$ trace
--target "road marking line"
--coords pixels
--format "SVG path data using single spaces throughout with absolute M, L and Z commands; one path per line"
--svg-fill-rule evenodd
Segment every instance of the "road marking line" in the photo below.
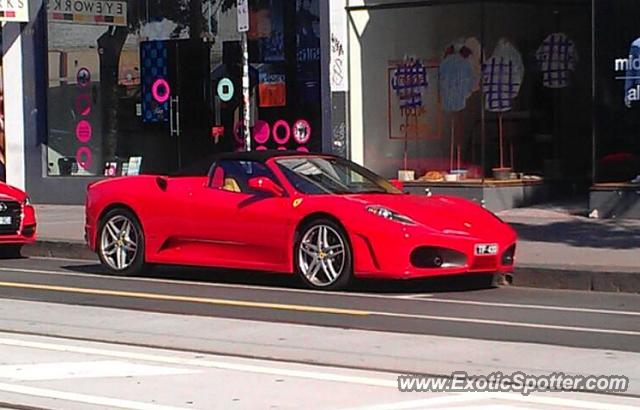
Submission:
M 433 294 L 385 295 L 378 295 L 353 292 L 330 292 L 305 289 L 298 289 L 253 285 L 229 284 L 194 281 L 186 281 L 153 278 L 118 277 L 115 279 L 125 281 L 156 283 L 206 286 L 212 288 L 250 289 L 296 293 L 304 293 L 328 296 L 342 296 L 364 298 L 373 298 L 389 300 L 413 300 L 425 302 L 471 305 L 493 307 L 556 311 L 633 316 L 640 316 L 640 311 L 629 311 L 572 307 L 494 302 L 489 302 L 454 299 L 433 298 Z M 103 279 L 113 278 L 105 274 L 86 274 L 74 272 L 15 268 L 4 268 L 0 267 L 0 271 L 7 272 L 14 272 L 83 277 Z
M 443 397 L 440 396 L 427 399 L 423 399 L 417 400 L 396 402 L 376 405 L 368 405 L 361 407 L 350 408 L 345 410 L 405 410 L 422 409 L 434 406 L 440 406 L 458 404 L 468 402 L 476 401 L 479 399 L 469 394 L 456 394 Z
M 357 384 L 397 389 L 397 377 L 390 374 L 388 379 L 358 376 L 351 376 L 334 373 L 298 370 L 256 365 L 252 365 L 214 360 L 178 357 L 154 354 L 121 351 L 42 342 L 34 342 L 12 339 L 0 338 L 0 345 L 72 353 L 101 356 L 122 359 L 142 361 L 175 365 L 217 369 L 250 373 L 264 374 L 288 377 L 301 378 L 323 381 Z M 310 364 L 306 365 L 296 365 L 302 367 L 321 367 Z M 259 362 L 268 362 L 266 359 Z
M 588 410 L 634 410 L 638 408 L 637 405 L 629 405 L 600 402 L 576 399 L 571 399 L 534 395 L 524 396 L 514 393 L 473 393 L 469 392 L 443 397 L 439 397 L 410 401 L 405 401 L 378 405 L 358 407 L 349 410 L 403 410 L 424 409 L 432 407 L 440 407 L 446 405 L 469 403 L 466 405 L 461 405 L 459 409 L 472 408 L 513 408 L 507 405 L 499 403 L 490 403 L 480 406 L 476 406 L 481 402 L 496 400 L 525 403 L 523 404 L 539 404 L 556 407 L 566 407 L 583 409 Z M 519 406 L 515 408 L 523 408 Z
M 182 375 L 199 373 L 200 371 L 182 368 L 154 366 L 130 363 L 129 361 L 106 361 L 61 362 L 30 364 L 13 364 L 0 366 L 0 378 L 15 381 L 40 381 L 70 379 L 105 378 L 116 378 L 152 376 Z
M 114 277 L 105 273 L 89 274 L 65 271 L 13 268 L 6 268 L 0 267 L 0 272 L 7 272 L 30 273 L 52 275 L 59 275 L 100 279 L 116 279 L 122 281 L 142 282 L 184 285 L 195 285 L 216 288 L 245 289 L 275 291 L 310 294 L 329 296 L 342 296 L 391 300 L 399 298 L 397 296 L 379 295 L 355 292 L 344 292 L 334 291 L 330 292 L 307 289 L 286 288 L 264 285 L 248 285 L 238 284 L 216 283 L 197 281 L 189 281 L 154 278 L 134 277 Z M 42 258 L 46 260 L 51 258 Z M 95 264 L 96 261 L 90 261 Z M 86 261 L 77 261 L 80 262 L 88 262 Z
M 160 405 L 98 396 L 67 392 L 55 390 L 8 384 L 4 383 L 0 383 L 0 391 L 8 393 L 20 394 L 24 395 L 75 402 L 108 407 L 109 408 L 118 408 L 132 410 L 185 410 L 187 408 Z
M 430 298 L 434 295 L 432 294 L 411 294 L 407 295 L 396 295 L 392 297 L 395 299 L 405 299 L 414 300 L 412 299 L 418 300 L 422 300 L 422 298 Z
M 453 299 L 446 299 L 429 297 L 429 299 L 423 299 L 427 302 L 432 302 L 480 306 L 498 307 L 539 310 L 550 310 L 600 314 L 622 315 L 635 316 L 640 316 L 640 312 L 632 311 L 626 311 L 602 309 L 572 307 L 550 306 L 526 304 L 520 304 L 497 302 L 489 302 Z M 415 297 L 428 297 L 428 295 L 419 295 Z
M 425 320 L 491 325 L 527 328 L 609 334 L 629 336 L 640 336 L 640 331 L 607 329 L 545 324 L 525 322 L 516 322 L 500 320 L 469 318 L 377 311 L 355 310 L 305 305 L 282 304 L 265 302 L 259 302 L 174 295 L 109 290 L 60 286 L 9 282 L 0 282 L 0 287 L 49 291 L 106 296 L 125 297 L 132 298 L 178 302 L 184 302 L 248 308 L 257 308 L 308 313 L 322 313 L 338 315 L 365 317 L 379 316 L 384 317 Z
M 0 282 L 0 287 L 39 290 L 72 293 L 106 296 L 122 297 L 155 300 L 198 303 L 203 304 L 229 306 L 251 308 L 262 308 L 276 310 L 284 310 L 311 313 L 321 313 L 341 315 L 360 316 L 367 316 L 371 314 L 367 311 L 313 306 L 259 302 L 197 297 L 151 293 L 122 291 L 47 285 L 8 282 Z
M 520 394 L 510 393 L 490 393 L 489 395 L 496 399 L 544 405 L 558 407 L 569 407 L 590 410 L 637 410 L 639 405 L 628 405 L 573 399 L 569 399 L 557 397 L 551 397 L 535 395 L 524 396 Z
M 640 331 L 622 330 L 594 328 L 558 325 L 553 325 L 525 322 L 515 322 L 499 320 L 454 317 L 399 313 L 371 311 L 367 312 L 372 316 L 380 316 L 398 318 L 441 321 L 446 321 L 464 323 L 518 327 L 539 329 L 558 330 L 593 333 L 600 333 L 620 335 L 631 336 L 640 336 Z

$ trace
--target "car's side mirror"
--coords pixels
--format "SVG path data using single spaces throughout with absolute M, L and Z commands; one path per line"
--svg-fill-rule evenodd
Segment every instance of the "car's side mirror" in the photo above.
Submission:
M 279 197 L 283 196 L 284 191 L 281 187 L 268 177 L 256 177 L 249 179 L 248 184 L 249 188 L 255 191 L 266 193 L 274 196 Z
M 393 179 L 389 181 L 394 187 L 402 191 L 404 191 L 404 185 L 402 181 L 395 179 Z

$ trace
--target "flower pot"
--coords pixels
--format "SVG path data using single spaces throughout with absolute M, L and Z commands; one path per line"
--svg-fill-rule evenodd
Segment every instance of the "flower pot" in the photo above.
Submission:
M 399 170 L 398 173 L 398 180 L 402 182 L 407 182 L 414 181 L 415 179 L 415 171 L 413 170 Z

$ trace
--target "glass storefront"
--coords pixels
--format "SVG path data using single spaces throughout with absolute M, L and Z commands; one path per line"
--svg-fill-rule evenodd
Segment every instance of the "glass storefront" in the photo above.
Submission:
M 596 130 L 595 159 L 595 183 L 605 185 L 624 185 L 640 184 L 640 28 L 637 24 L 637 17 L 640 7 L 636 0 L 619 0 L 613 1 L 597 0 L 595 11 L 595 91 L 596 101 L 595 118 Z
M 2 57 L 2 47 L 0 47 L 0 181 L 6 181 L 6 177 L 5 134 L 4 102 L 4 83 Z M 2 28 L 0 25 L 0 46 L 2 43 Z
M 243 130 L 242 48 L 234 0 L 150 0 L 128 1 L 86 0 L 66 10 L 67 2 L 50 2 L 48 9 L 48 113 L 47 176 L 111 176 L 144 173 L 169 173 L 189 165 L 213 153 L 244 149 Z M 294 149 L 302 151 L 319 151 L 322 146 L 321 118 L 319 0 L 250 0 L 249 60 L 251 131 L 253 149 Z
M 361 78 L 362 95 L 352 96 L 352 104 L 361 104 L 362 119 L 356 117 L 351 120 L 361 121 L 364 164 L 388 178 L 399 178 L 407 181 L 461 183 L 525 182 L 542 180 L 579 181 L 586 187 L 591 180 L 592 100 L 591 1 L 514 1 L 509 2 L 405 2 L 394 6 L 392 1 L 365 2 L 364 6 L 350 8 L 352 39 L 357 38 L 357 54 L 351 53 L 351 67 L 361 73 L 351 78 Z

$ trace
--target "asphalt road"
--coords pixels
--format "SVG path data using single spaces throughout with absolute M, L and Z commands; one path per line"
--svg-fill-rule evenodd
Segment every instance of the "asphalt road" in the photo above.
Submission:
M 353 291 L 336 293 L 317 292 L 303 289 L 294 277 L 188 268 L 156 268 L 139 278 L 118 278 L 105 275 L 99 265 L 85 261 L 42 259 L 0 260 L 0 298 L 61 304 L 106 307 L 139 311 L 320 326 L 325 327 L 370 330 L 394 333 L 461 337 L 465 338 L 640 352 L 640 296 L 630 295 L 507 288 L 488 288 L 488 281 L 460 278 L 431 281 L 407 282 L 368 282 L 356 283 Z

